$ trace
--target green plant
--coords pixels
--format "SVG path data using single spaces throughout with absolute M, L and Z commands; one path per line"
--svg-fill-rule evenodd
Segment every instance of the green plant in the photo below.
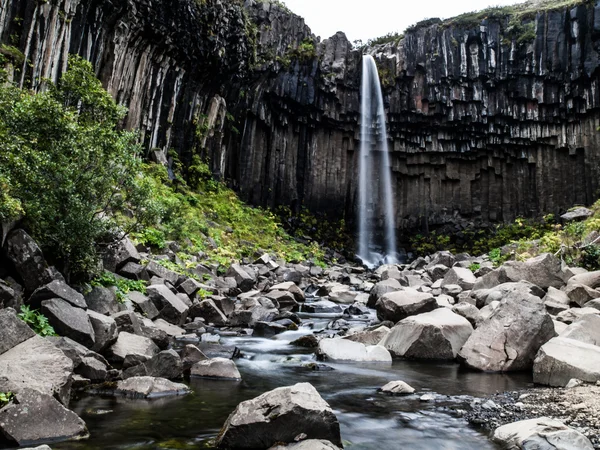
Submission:
M 581 257 L 581 265 L 585 268 L 591 271 L 595 271 L 600 269 L 600 245 L 594 244 L 590 244 L 585 247 L 582 252 Z
M 0 408 L 2 408 L 12 401 L 15 395 L 11 392 L 0 392 Z
M 473 272 L 475 272 L 481 268 L 481 265 L 478 263 L 473 263 L 469 265 L 469 269 Z
M 131 280 L 115 276 L 112 272 L 105 272 L 93 279 L 90 284 L 93 286 L 116 287 L 116 293 L 117 301 L 122 303 L 126 300 L 128 292 L 137 291 L 146 294 L 146 282 L 142 280 Z
M 38 311 L 30 309 L 30 307 L 26 305 L 21 306 L 21 311 L 17 316 L 26 323 L 32 328 L 34 332 L 43 337 L 50 336 L 56 336 L 55 330 L 53 328 L 48 322 L 48 318 Z

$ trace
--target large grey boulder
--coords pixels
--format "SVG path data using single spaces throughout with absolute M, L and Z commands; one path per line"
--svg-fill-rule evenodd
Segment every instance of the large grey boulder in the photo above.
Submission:
M 10 308 L 0 310 L 0 355 L 11 349 L 17 345 L 35 336 L 33 331 L 26 323 L 19 319 L 14 309 Z
M 234 278 L 237 286 L 242 292 L 246 292 L 252 289 L 255 280 L 241 265 L 237 264 L 232 264 L 228 270 L 225 276 Z
M 272 290 L 266 294 L 266 298 L 270 299 L 275 305 L 279 305 L 279 309 L 288 311 L 297 310 L 298 308 L 298 303 L 295 298 L 292 292 L 281 290 Z
M 535 383 L 553 386 L 565 386 L 573 378 L 589 382 L 595 382 L 600 381 L 600 347 L 572 339 L 561 337 L 556 337 L 541 347 L 535 359 L 533 367 L 533 378 Z
M 50 395 L 31 389 L 26 388 L 16 394 L 15 401 L 0 410 L 0 434 L 10 443 L 17 446 L 34 445 L 39 443 L 61 441 L 85 438 L 89 436 L 85 422 L 74 413 L 66 408 Z
M 38 336 L 34 336 L 0 355 L 0 392 L 8 392 L 19 393 L 25 388 L 31 388 L 56 397 L 60 402 L 67 406 L 70 398 L 73 363 L 64 353 L 49 341 Z
M 293 282 L 289 281 L 280 283 L 279 283 L 269 288 L 269 291 L 287 291 L 293 295 L 296 302 L 305 302 L 305 293 Z
M 314 302 L 306 303 L 300 308 L 302 312 L 318 314 L 342 314 L 343 310 L 341 306 L 335 303 L 328 300 L 322 300 Z
M 95 338 L 95 343 L 91 349 L 97 352 L 101 352 L 113 344 L 114 344 L 118 337 L 117 325 L 114 319 L 110 317 L 88 309 L 86 312 L 88 316 L 94 332 Z
M 104 269 L 113 272 L 117 272 L 117 270 L 121 268 L 129 262 L 139 263 L 141 259 L 141 256 L 131 241 L 128 237 L 124 237 L 123 239 L 112 244 L 107 248 L 103 255 L 103 263 Z
M 322 339 L 319 343 L 318 352 L 321 357 L 328 360 L 339 361 L 366 362 L 392 362 L 391 354 L 382 345 L 375 345 L 367 346 L 359 342 L 355 342 L 345 339 Z
M 590 272 L 586 272 L 572 276 L 568 281 L 568 284 L 575 284 L 584 285 L 589 287 L 595 289 L 600 287 L 600 271 L 592 271 Z
M 385 394 L 392 395 L 409 395 L 415 392 L 415 389 L 403 381 L 399 380 L 397 381 L 392 381 L 388 383 L 382 387 L 378 389 L 378 392 L 381 392 Z
M 500 284 L 492 288 L 473 291 L 471 295 L 476 299 L 476 304 L 480 309 L 490 304 L 493 302 L 511 299 L 519 301 L 526 300 L 535 302 L 544 297 L 545 293 L 542 289 L 526 281 L 521 281 L 519 282 L 508 282 Z
M 473 331 L 473 327 L 468 320 L 446 308 L 441 308 L 430 312 L 409 317 L 396 324 L 391 330 L 389 335 L 380 343 L 395 356 L 422 359 L 454 359 Z
M 171 270 L 170 270 L 154 261 L 149 261 L 146 266 L 146 270 L 150 276 L 162 279 L 168 281 L 171 285 L 175 286 L 180 278 L 179 274 Z
M 229 416 L 216 440 L 216 446 L 221 449 L 250 449 L 267 448 L 280 443 L 294 443 L 298 435 L 305 435 L 307 439 L 320 439 L 327 440 L 340 447 L 342 446 L 339 423 L 328 403 L 324 401 L 314 387 L 307 383 L 300 383 L 293 386 L 276 388 L 253 399 L 240 403 L 233 413 Z
M 73 306 L 80 308 L 87 308 L 87 304 L 83 295 L 76 291 L 61 280 L 55 280 L 45 285 L 40 287 L 34 291 L 26 303 L 38 308 L 43 300 L 59 298 L 69 303 Z
M 505 425 L 498 428 L 493 433 L 492 440 L 508 449 L 563 450 L 594 450 L 591 442 L 581 433 L 565 425 L 561 422 L 547 417 L 543 417 L 534 419 L 525 420 Z
M 365 345 L 376 345 L 390 333 L 390 329 L 385 326 L 381 326 L 373 330 L 367 331 L 360 331 L 346 336 L 342 339 L 347 339 L 352 341 L 361 343 Z
M 123 372 L 123 378 L 125 379 L 133 377 L 147 376 L 170 379 L 175 379 L 180 378 L 183 372 L 183 363 L 178 353 L 174 349 L 166 350 L 160 352 L 149 360 L 145 362 L 129 368 Z
M 145 295 L 140 292 L 136 291 L 132 291 L 127 294 L 127 297 L 144 316 L 152 320 L 159 316 L 160 313 L 152 301 Z
M 587 208 L 583 207 L 576 207 L 560 216 L 561 219 L 565 221 L 583 220 L 593 215 L 593 211 Z
M 106 380 L 110 366 L 103 356 L 89 349 L 67 337 L 49 337 L 48 339 L 57 347 L 62 350 L 65 355 L 72 360 L 74 368 L 74 372 L 79 375 L 94 382 L 102 382 Z
M 73 306 L 64 300 L 56 298 L 42 301 L 41 306 L 42 313 L 47 317 L 49 322 L 57 333 L 62 336 L 66 336 L 82 344 L 89 348 L 93 347 L 95 343 L 95 334 L 89 318 L 85 310 Z
M 482 317 L 479 309 L 475 306 L 469 303 L 463 302 L 464 303 L 459 303 L 453 306 L 451 310 L 455 313 L 463 317 L 468 320 L 471 325 L 476 328 Z
M 170 396 L 179 396 L 189 394 L 190 390 L 185 384 L 172 382 L 163 378 L 157 378 L 149 376 L 143 376 L 139 377 L 134 377 L 118 382 L 116 389 L 112 393 L 118 396 L 123 396 L 135 399 L 149 399 Z M 104 394 L 105 392 L 100 392 Z
M 147 288 L 147 294 L 159 311 L 159 317 L 164 319 L 168 322 L 180 326 L 184 324 L 190 308 L 165 285 L 152 285 Z
M 111 317 L 116 323 L 118 332 L 127 332 L 133 334 L 142 335 L 142 323 L 141 316 L 139 317 L 131 310 L 126 310 L 115 314 L 111 315 Z
M 437 308 L 437 303 L 435 299 L 431 294 L 420 292 L 411 288 L 403 288 L 403 290 L 385 294 L 379 299 L 376 305 L 377 316 L 381 321 L 388 320 L 395 323 L 409 316 L 423 313 L 431 311 Z
M 398 291 L 402 289 L 401 283 L 396 279 L 391 278 L 379 282 L 374 285 L 369 294 L 369 298 L 367 304 L 368 307 L 374 308 L 378 300 L 384 295 L 390 292 Z
M 553 322 L 540 299 L 536 301 L 503 300 L 488 318 L 482 321 L 478 327 L 471 335 L 459 353 L 459 358 L 469 367 L 485 371 L 507 371 L 526 370 L 532 367 L 534 358 L 540 347 L 555 335 Z
M 236 381 L 241 380 L 241 376 L 234 361 L 224 358 L 217 357 L 198 361 L 191 368 L 191 376 L 207 378 L 223 379 L 228 380 L 234 380 Z
M 600 315 L 589 314 L 582 317 L 567 327 L 560 335 L 560 337 L 577 340 L 592 345 L 600 346 Z
M 124 306 L 117 301 L 116 294 L 116 288 L 114 287 L 94 286 L 89 292 L 85 294 L 85 299 L 88 306 L 88 309 L 104 315 L 109 315 L 117 313 L 123 310 Z
M 227 324 L 228 320 L 227 316 L 220 310 L 212 299 L 208 299 L 195 303 L 190 310 L 189 316 L 193 318 L 199 317 L 204 319 L 207 324 L 213 324 L 217 326 L 223 326 Z
M 600 297 L 600 291 L 597 290 L 586 285 L 574 282 L 569 282 L 564 289 L 564 291 L 567 295 L 571 303 L 577 304 L 578 306 L 583 307 L 590 301 Z
M 122 364 L 125 369 L 132 366 L 148 361 L 160 351 L 157 346 L 150 338 L 135 335 L 125 332 L 120 333 L 116 342 L 108 349 L 108 361 L 118 364 Z
M 464 290 L 471 290 L 477 280 L 475 276 L 471 270 L 467 268 L 454 267 L 447 271 L 443 278 L 442 287 L 449 285 L 458 285 Z
M 600 310 L 591 307 L 587 307 L 579 308 L 575 307 L 561 312 L 556 315 L 556 320 L 568 324 L 570 324 L 578 320 L 587 315 L 600 315 Z

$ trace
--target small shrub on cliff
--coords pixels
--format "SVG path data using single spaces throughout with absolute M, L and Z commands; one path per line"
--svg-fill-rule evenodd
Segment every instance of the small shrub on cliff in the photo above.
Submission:
M 48 322 L 48 318 L 38 311 L 30 309 L 30 307 L 26 305 L 21 306 L 21 311 L 18 315 L 18 317 L 30 326 L 34 332 L 43 337 L 50 336 L 56 336 L 55 330 L 53 328 Z
M 5 406 L 13 400 L 14 396 L 15 395 L 11 392 L 0 392 L 0 408 L 4 407 Z
M 117 277 L 112 273 L 108 272 L 104 272 L 89 283 L 93 286 L 116 287 L 116 295 L 117 299 L 120 303 L 124 302 L 129 292 L 136 291 L 145 294 L 146 292 L 146 283 L 142 280 L 133 280 Z

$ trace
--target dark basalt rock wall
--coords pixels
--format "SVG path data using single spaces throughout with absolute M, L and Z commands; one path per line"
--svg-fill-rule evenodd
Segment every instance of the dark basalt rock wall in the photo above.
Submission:
M 353 220 L 357 193 L 357 163 L 361 51 L 355 50 L 341 32 L 319 43 L 301 19 L 269 1 L 201 0 L 49 0 L 5 0 L 0 7 L 0 39 L 18 46 L 27 58 L 14 79 L 38 89 L 43 77 L 56 79 L 65 68 L 68 53 L 77 53 L 91 60 L 108 90 L 130 109 L 125 126 L 141 129 L 147 149 L 177 150 L 184 164 L 191 162 L 193 150 L 210 159 L 214 173 L 229 180 L 247 200 L 260 205 L 286 204 Z M 600 164 L 600 99 L 598 65 L 600 46 L 600 5 L 591 3 L 545 12 L 523 19 L 536 36 L 528 39 L 510 35 L 509 18 L 486 19 L 466 25 L 438 23 L 413 29 L 399 42 L 367 49 L 378 61 L 386 101 L 395 188 L 397 223 L 401 227 L 480 224 L 562 211 L 577 203 L 591 204 L 598 196 Z M 315 42 L 315 53 L 302 51 L 302 42 Z

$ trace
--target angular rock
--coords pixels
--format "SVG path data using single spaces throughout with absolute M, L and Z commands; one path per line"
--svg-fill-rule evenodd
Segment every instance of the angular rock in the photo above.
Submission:
M 104 357 L 67 337 L 47 337 L 55 346 L 62 350 L 65 355 L 72 360 L 75 373 L 93 382 L 102 382 L 106 380 L 108 372 L 111 368 Z
M 600 315 L 592 315 L 585 315 L 567 327 L 560 335 L 560 337 L 577 340 L 578 341 L 593 345 L 600 346 Z
M 441 308 L 430 312 L 409 317 L 401 321 L 394 326 L 381 344 L 395 356 L 422 359 L 454 359 L 466 341 L 473 332 L 473 328 L 467 319 L 445 308 Z
M 114 243 L 107 248 L 103 256 L 103 265 L 105 270 L 115 273 L 126 264 L 129 262 L 139 263 L 141 259 L 141 256 L 129 238 L 126 237 L 121 240 Z
M 294 341 L 291 342 L 290 345 L 301 346 L 299 347 L 310 348 L 317 348 L 318 346 L 318 340 L 313 334 L 309 334 L 299 338 Z
M 182 328 L 171 324 L 162 319 L 157 319 L 150 324 L 145 321 L 146 326 L 152 326 L 158 329 L 163 331 L 170 337 L 175 337 L 183 336 L 187 332 Z
M 460 303 L 453 306 L 452 309 L 453 312 L 467 319 L 471 325 L 475 328 L 477 327 L 478 323 L 481 319 L 481 313 L 477 307 L 468 303 Z
M 392 395 L 409 395 L 415 392 L 415 389 L 403 381 L 392 381 L 377 390 L 385 394 Z
M 0 434 L 11 443 L 18 446 L 33 445 L 44 442 L 53 441 L 62 441 L 89 437 L 85 422 L 74 413 L 66 408 L 50 395 L 31 389 L 25 388 L 16 395 L 15 401 L 0 410 Z
M 583 308 L 571 308 L 567 310 L 561 312 L 557 314 L 556 319 L 561 322 L 568 324 L 570 324 L 579 319 L 589 314 L 596 315 L 600 314 L 600 310 L 590 307 L 585 307 Z
M 562 220 L 567 221 L 583 220 L 593 215 L 593 211 L 587 208 L 583 207 L 575 208 L 560 216 Z
M 271 290 L 266 294 L 266 298 L 272 300 L 282 310 L 293 311 L 297 311 L 298 307 L 298 303 L 295 298 L 292 292 L 280 290 Z
M 431 311 L 437 308 L 437 303 L 434 297 L 430 294 L 419 292 L 411 288 L 405 288 L 400 291 L 388 293 L 382 296 L 375 306 L 377 310 L 377 316 L 381 321 L 389 320 L 395 323 L 409 316 L 423 313 Z
M 141 377 L 134 377 L 118 382 L 117 387 L 114 392 L 115 395 L 125 396 L 129 398 L 138 399 L 149 398 L 147 399 L 158 398 L 168 396 L 178 396 L 190 394 L 190 390 L 185 384 L 179 383 L 175 383 L 163 378 L 158 378 L 147 376 Z
M 226 277 L 231 277 L 235 279 L 237 287 L 243 292 L 246 292 L 252 289 L 255 280 L 241 265 L 237 264 L 232 264 L 226 273 Z
M 89 318 L 85 310 L 73 306 L 69 303 L 61 299 L 52 299 L 42 301 L 41 306 L 42 313 L 47 317 L 49 322 L 57 333 L 60 335 L 69 337 L 74 340 L 89 348 L 93 347 L 95 343 L 95 334 Z
M 125 368 L 145 362 L 150 359 L 159 352 L 159 349 L 153 341 L 146 337 L 134 335 L 126 332 L 120 333 L 116 342 L 112 345 L 108 351 L 108 360 L 113 363 L 122 364 Z M 130 363 L 125 367 L 126 360 Z
M 61 401 L 64 405 L 68 405 L 71 389 L 71 376 L 73 372 L 73 363 L 64 353 L 49 341 L 38 336 L 34 336 L 0 355 L 0 392 L 9 392 L 18 393 L 25 388 L 30 388 L 55 397 Z
M 352 334 L 346 336 L 342 339 L 347 339 L 352 341 L 361 343 L 365 345 L 377 345 L 390 333 L 390 329 L 385 326 L 381 326 L 371 331 L 362 331 Z
M 459 353 L 459 358 L 469 367 L 485 371 L 513 371 L 530 369 L 538 349 L 555 335 L 553 323 L 542 302 L 507 300 L 503 300 L 489 318 L 485 319 L 471 335 Z
M 107 315 L 114 314 L 124 309 L 123 305 L 119 304 L 116 297 L 116 288 L 113 287 L 109 288 L 101 286 L 94 286 L 91 291 L 86 294 L 85 299 L 89 310 L 92 310 L 100 314 Z
M 571 303 L 574 303 L 583 308 L 588 302 L 592 300 L 600 297 L 600 291 L 597 290 L 583 284 L 575 283 L 570 282 L 565 289 L 565 293 L 566 293 Z
M 133 311 L 125 310 L 111 316 L 115 321 L 119 333 L 124 332 L 140 335 L 142 334 L 142 322 Z
M 600 287 L 600 271 L 594 271 L 590 272 L 585 272 L 580 274 L 576 274 L 568 280 L 568 284 L 575 284 L 584 285 L 589 287 L 593 289 Z
M 449 285 L 458 285 L 464 290 L 469 290 L 473 289 L 473 287 L 477 280 L 475 276 L 471 270 L 467 268 L 453 267 L 446 273 L 443 279 L 442 283 L 442 287 Z
M 14 309 L 10 308 L 0 310 L 0 355 L 11 349 L 17 345 L 35 336 L 33 331 L 26 323 L 19 319 Z
M 213 378 L 220 379 L 233 380 L 237 381 L 242 379 L 235 363 L 231 359 L 221 358 L 218 357 L 199 361 L 194 364 L 191 368 L 191 376 L 207 378 Z
M 73 306 L 80 308 L 87 308 L 88 306 L 83 295 L 76 291 L 61 280 L 55 280 L 45 285 L 40 287 L 34 291 L 28 300 L 27 303 L 38 309 L 42 301 L 55 298 L 59 298 L 69 303 Z
M 171 349 L 172 350 L 165 350 L 160 352 L 149 360 L 136 366 L 131 367 L 123 372 L 123 378 L 125 379 L 137 376 L 148 376 L 169 379 L 175 379 L 180 378 L 183 372 L 183 364 L 181 359 L 176 351 Z
M 367 346 L 361 343 L 352 341 L 345 339 L 322 339 L 319 343 L 318 352 L 320 356 L 326 359 L 336 361 L 371 362 L 392 362 L 392 357 L 388 350 L 380 345 Z
M 182 357 L 183 371 L 188 372 L 195 363 L 208 359 L 206 355 L 196 346 L 192 344 L 187 344 L 183 350 Z
M 178 273 L 168 269 L 154 261 L 149 261 L 146 267 L 148 274 L 152 277 L 162 278 L 160 279 L 166 280 L 174 286 L 176 285 L 180 277 Z
M 194 318 L 197 317 L 203 318 L 207 324 L 213 324 L 217 326 L 223 326 L 228 323 L 228 319 L 222 311 L 218 308 L 213 300 L 208 299 L 194 304 L 190 311 L 190 317 Z
M 552 339 L 541 347 L 535 359 L 533 367 L 533 379 L 535 383 L 547 385 L 564 387 L 573 378 L 588 382 L 595 382 L 600 381 L 600 347 L 560 336 Z
M 158 310 L 152 301 L 145 295 L 137 291 L 132 291 L 127 294 L 127 297 L 136 307 L 144 316 L 151 320 L 155 319 L 160 314 Z
M 394 279 L 389 279 L 376 283 L 371 290 L 369 294 L 369 298 L 367 304 L 368 307 L 374 308 L 378 300 L 385 294 L 401 290 L 402 286 L 398 280 Z
M 168 322 L 180 326 L 184 324 L 190 308 L 179 298 L 169 290 L 167 286 L 163 285 L 152 285 L 147 288 L 147 294 L 158 310 L 159 312 L 159 317 L 164 319 Z
M 150 277 L 145 266 L 139 264 L 134 262 L 128 262 L 119 270 L 119 274 L 125 278 L 133 280 L 138 280 L 149 281 Z
M 305 302 L 305 293 L 293 282 L 289 281 L 287 282 L 283 282 L 275 285 L 270 288 L 269 287 L 269 291 L 275 291 L 277 290 L 290 292 L 294 297 L 297 302 Z
M 330 442 L 325 440 L 308 439 L 299 442 L 287 445 L 276 445 L 268 450 L 332 450 L 339 450 L 341 449 Z
M 191 297 L 202 288 L 206 287 L 199 282 L 192 278 L 188 278 L 178 286 L 179 291 L 182 292 Z
M 277 443 L 295 443 L 296 437 L 302 434 L 308 439 L 320 439 L 327 440 L 340 447 L 342 446 L 338 420 L 329 406 L 321 397 L 313 386 L 307 383 L 300 383 L 293 386 L 281 387 L 265 393 L 253 399 L 240 403 L 234 412 L 229 416 L 217 438 L 216 447 L 224 449 L 244 449 L 267 448 Z
M 279 313 L 277 309 L 269 309 L 265 308 L 259 304 L 244 310 L 236 310 L 230 315 L 229 324 L 232 326 L 240 326 L 253 327 L 259 321 L 269 322 L 275 319 Z
M 594 450 L 591 442 L 581 433 L 565 425 L 561 422 L 547 417 L 533 419 L 520 421 L 505 425 L 500 427 L 495 430 L 492 436 L 492 440 L 500 444 L 505 448 L 518 449 L 561 450 Z
M 101 352 L 116 342 L 118 336 L 117 325 L 114 319 L 108 316 L 103 315 L 89 309 L 85 312 L 88 316 L 93 329 L 94 330 L 95 342 L 91 349 L 97 352 Z
M 316 302 L 306 303 L 300 308 L 302 312 L 318 314 L 342 314 L 342 307 L 335 303 L 328 300 L 321 300 Z

